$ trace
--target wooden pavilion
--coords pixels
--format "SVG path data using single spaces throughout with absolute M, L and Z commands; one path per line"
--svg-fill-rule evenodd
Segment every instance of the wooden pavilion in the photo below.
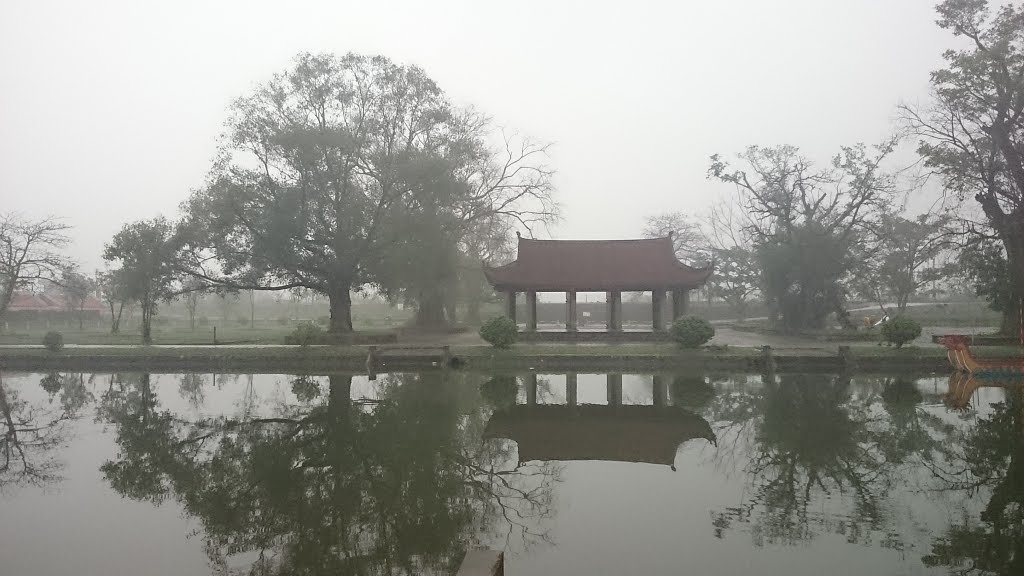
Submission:
M 519 236 L 516 260 L 501 267 L 483 267 L 486 277 L 493 287 L 506 295 L 506 314 L 517 321 L 516 298 L 518 292 L 525 292 L 527 309 L 526 332 L 537 332 L 537 294 L 543 292 L 564 292 L 566 296 L 566 333 L 577 333 L 576 292 L 606 292 L 608 332 L 622 332 L 622 291 L 650 291 L 652 295 L 653 330 L 657 332 L 665 330 L 666 293 L 671 294 L 671 319 L 676 319 L 688 313 L 689 292 L 703 285 L 712 273 L 713 265 L 695 269 L 675 259 L 672 236 L 650 239 L 606 240 L 538 240 Z

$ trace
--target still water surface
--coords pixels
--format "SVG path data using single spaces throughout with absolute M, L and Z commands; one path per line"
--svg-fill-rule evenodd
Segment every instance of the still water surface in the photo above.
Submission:
M 946 379 L 780 375 L 772 382 L 750 375 L 493 375 L 433 372 L 377 376 L 328 376 L 168 374 L 3 374 L 0 395 L 0 575 L 412 574 L 454 572 L 467 546 L 506 549 L 508 575 L 671 574 L 1024 574 L 1024 391 Z

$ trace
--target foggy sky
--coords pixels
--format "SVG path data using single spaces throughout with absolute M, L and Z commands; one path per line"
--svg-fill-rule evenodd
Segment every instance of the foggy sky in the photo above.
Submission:
M 554 143 L 552 158 L 564 219 L 551 233 L 558 238 L 618 238 L 639 236 L 645 215 L 674 210 L 699 212 L 728 188 L 705 180 L 709 154 L 732 154 L 751 144 L 793 144 L 823 163 L 843 144 L 880 141 L 891 132 L 897 103 L 924 101 L 928 95 L 928 72 L 941 64 L 941 52 L 955 44 L 951 35 L 935 26 L 934 0 L 824 2 L 820 0 L 717 0 L 713 2 L 340 2 L 180 2 L 1 0 L 0 19 L 0 210 L 15 209 L 32 216 L 59 215 L 75 226 L 71 254 L 89 270 L 101 265 L 101 246 L 127 221 L 160 215 L 176 216 L 178 204 L 204 181 L 230 101 L 287 66 L 299 51 L 378 54 L 423 67 L 457 104 L 472 105 L 512 131 Z

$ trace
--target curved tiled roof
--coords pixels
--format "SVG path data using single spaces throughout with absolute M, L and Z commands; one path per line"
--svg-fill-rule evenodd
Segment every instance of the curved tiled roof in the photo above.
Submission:
M 678 261 L 675 257 L 671 238 L 616 240 L 536 240 L 519 237 L 517 260 L 504 266 L 483 269 L 488 280 L 498 290 L 537 291 L 640 291 L 658 289 L 692 289 L 704 285 L 712 271 L 712 266 L 695 268 Z

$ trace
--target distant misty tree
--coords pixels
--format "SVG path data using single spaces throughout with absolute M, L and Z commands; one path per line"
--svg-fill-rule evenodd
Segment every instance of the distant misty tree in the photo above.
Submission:
M 912 219 L 890 214 L 883 215 L 874 231 L 877 241 L 877 247 L 872 256 L 862 262 L 862 273 L 857 282 L 861 292 L 867 297 L 885 307 L 888 297 L 894 301 L 897 313 L 904 313 L 910 299 L 923 287 L 932 282 L 949 277 L 956 272 L 953 266 L 938 263 L 938 257 L 955 246 L 955 234 L 951 227 L 953 218 L 946 214 L 924 213 Z
M 106 261 L 120 263 L 124 291 L 127 298 L 138 303 L 142 314 L 142 341 L 147 344 L 152 343 L 152 318 L 156 315 L 159 302 L 171 300 L 177 293 L 175 289 L 177 282 L 176 255 L 177 248 L 172 223 L 161 217 L 152 220 L 135 222 L 124 226 L 105 247 L 103 256 Z
M 189 316 L 190 330 L 195 331 L 195 322 L 197 310 L 200 302 L 205 293 L 205 283 L 194 277 L 190 277 L 182 283 L 182 296 L 186 310 Z
M 956 194 L 959 200 L 974 199 L 982 209 L 986 221 L 976 232 L 999 243 L 1007 263 L 1005 298 L 991 301 L 1003 314 L 1001 329 L 1005 333 L 1014 333 L 1020 328 L 1024 297 L 1024 8 L 1018 3 L 1009 3 L 994 11 L 985 0 L 946 0 L 937 6 L 939 26 L 965 41 L 962 48 L 947 50 L 943 55 L 947 67 L 932 72 L 933 99 L 929 106 L 923 107 L 903 106 L 904 116 L 912 132 L 920 138 L 918 150 L 928 168 L 942 177 L 946 189 Z
M 688 263 L 698 265 L 707 261 L 708 257 L 705 237 L 696 221 L 684 212 L 673 212 L 649 216 L 645 220 L 643 236 L 647 238 L 661 238 L 672 235 L 673 249 L 677 258 Z
M 455 307 L 460 287 L 459 270 L 467 255 L 480 253 L 478 245 L 506 241 L 516 225 L 529 229 L 553 221 L 557 208 L 552 199 L 551 170 L 547 165 L 547 146 L 523 138 L 505 137 L 501 146 L 495 149 L 486 144 L 489 126 L 485 119 L 463 114 L 457 117 L 458 129 L 450 140 L 439 145 L 431 157 L 423 156 L 411 167 L 410 195 L 386 220 L 384 235 L 390 247 L 372 281 L 388 294 L 416 306 L 415 324 L 421 327 L 443 327 L 456 321 Z M 486 237 L 503 232 L 505 239 Z M 482 262 L 478 260 L 474 264 L 480 271 Z
M 477 213 L 499 213 L 511 209 L 521 192 L 545 194 L 550 184 L 530 178 L 532 161 L 494 166 L 493 157 L 483 156 L 463 115 L 456 113 L 437 84 L 418 67 L 396 64 L 383 57 L 301 54 L 290 67 L 233 104 L 221 150 L 208 185 L 188 201 L 183 229 L 188 245 L 190 272 L 202 280 L 233 289 L 280 290 L 302 287 L 329 298 L 332 333 L 351 332 L 351 293 L 380 279 L 380 266 L 402 240 L 412 240 L 397 227 L 406 213 L 439 219 L 435 228 L 418 221 L 414 232 L 428 234 L 423 245 L 450 245 L 457 236 L 445 233 L 449 218 L 463 220 Z M 459 198 L 455 205 L 439 204 L 438 199 Z M 532 216 L 525 210 L 519 213 L 524 222 Z
M 57 219 L 50 217 L 37 220 L 28 219 L 14 212 L 0 212 L 0 319 L 3 318 L 13 298 L 14 292 L 39 282 L 59 280 L 63 270 L 69 267 L 70 261 L 60 252 L 68 243 L 67 233 L 71 227 Z
M 741 168 L 733 168 L 718 155 L 712 156 L 709 178 L 734 185 L 738 196 L 738 211 L 744 215 L 741 230 L 749 240 L 761 270 L 762 290 L 773 317 L 783 329 L 790 332 L 824 327 L 828 314 L 835 312 L 842 322 L 847 318 L 845 310 L 846 285 L 870 238 L 871 230 L 882 211 L 890 206 L 895 195 L 896 179 L 878 166 L 894 150 L 895 140 L 889 140 L 871 150 L 862 144 L 842 148 L 828 167 L 816 167 L 793 146 L 766 148 L 752 146 L 739 155 Z
M 734 204 L 726 201 L 715 204 L 705 220 L 702 230 L 708 251 L 715 266 L 709 285 L 712 295 L 724 301 L 735 314 L 741 319 L 745 318 L 750 304 L 760 293 L 761 279 L 759 264 L 749 238 L 743 232 L 741 221 L 736 214 L 738 207 Z
M 462 240 L 463 246 L 458 264 L 459 298 L 466 304 L 466 322 L 477 326 L 482 322 L 481 307 L 486 302 L 494 301 L 496 297 L 493 289 L 487 281 L 483 271 L 483 264 L 500 265 L 511 261 L 515 258 L 514 223 L 508 219 L 490 218 L 476 223 Z
M 126 306 L 130 305 L 131 299 L 127 282 L 126 274 L 123 269 L 119 268 L 97 272 L 96 277 L 100 295 L 104 303 L 108 306 L 111 319 L 111 334 L 118 334 L 120 330 L 121 319 Z
M 79 331 L 83 330 L 83 323 L 84 307 L 89 298 L 96 289 L 94 281 L 73 269 L 65 269 L 60 280 L 59 286 L 67 308 L 69 312 L 77 313 L 79 324 Z
M 973 294 L 986 298 L 992 309 L 1000 312 L 1012 309 L 1014 305 L 1014 294 L 1010 278 L 1012 272 L 1008 263 L 1004 247 L 997 239 L 979 236 L 969 239 L 961 253 L 960 264 L 962 274 L 973 283 Z

